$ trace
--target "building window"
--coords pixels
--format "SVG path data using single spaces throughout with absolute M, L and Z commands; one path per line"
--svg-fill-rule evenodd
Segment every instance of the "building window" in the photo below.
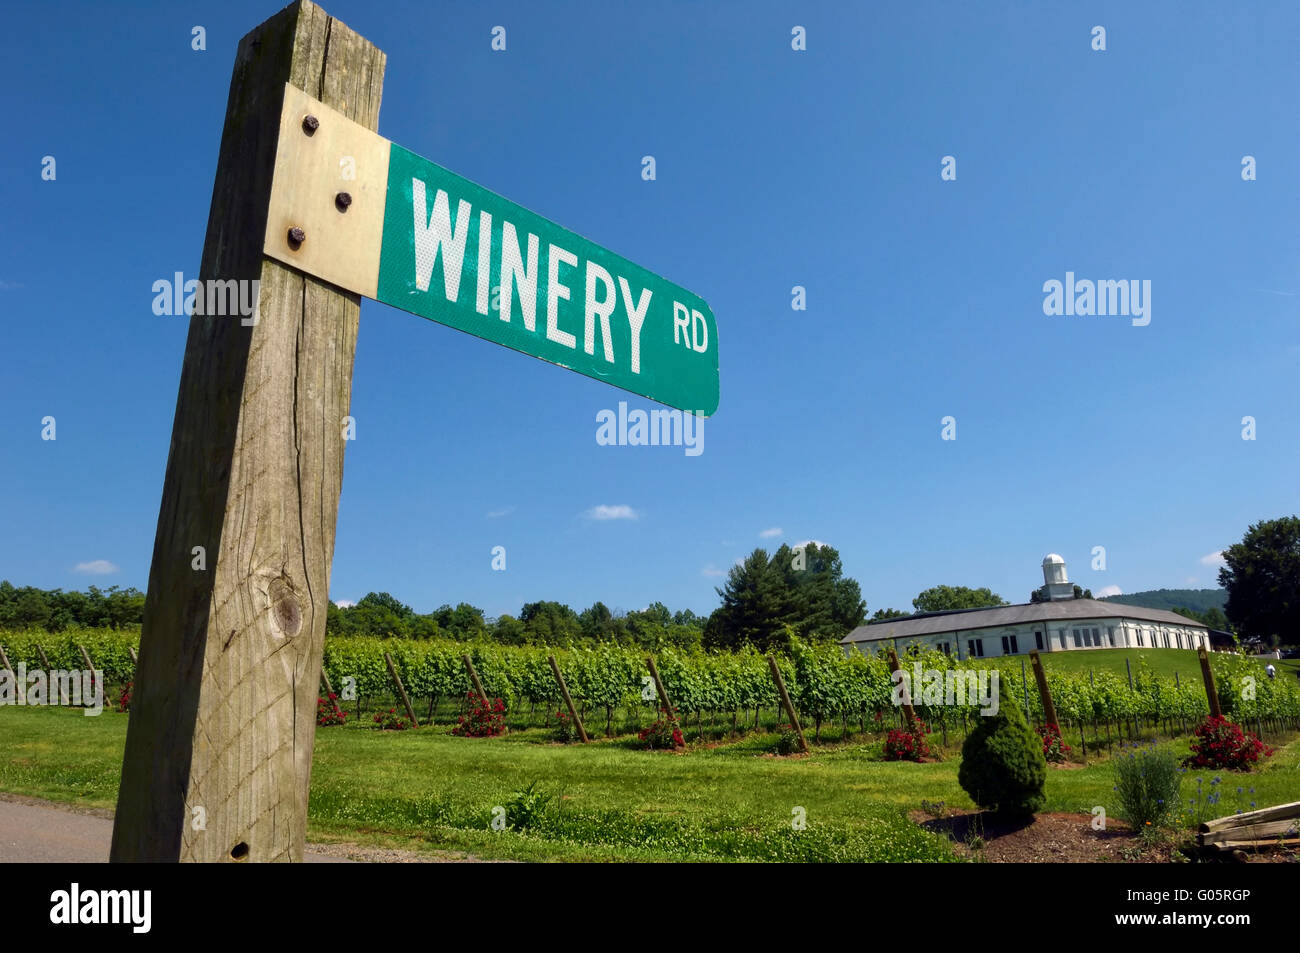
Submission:
M 1036 649 L 1041 652 L 1044 648 L 1043 635 L 1041 631 L 1035 631 L 1034 635 L 1035 637 Z
M 1108 639 L 1110 648 L 1116 646 L 1115 630 L 1113 626 L 1108 628 Z
M 938 647 L 941 652 L 946 655 L 951 655 L 951 643 L 947 642 L 942 642 L 944 643 L 939 643 Z
M 1074 642 L 1074 648 L 1082 648 L 1082 640 L 1081 631 L 1077 628 L 1072 631 Z
M 1101 647 L 1101 637 L 1099 628 L 1095 627 L 1091 629 L 1092 641 L 1092 645 L 1095 647 Z
M 970 639 L 968 642 L 969 657 L 984 657 L 984 652 L 982 639 Z
M 1002 636 L 1002 651 L 1004 655 L 1011 655 L 1018 654 L 1018 649 L 1017 636 L 1013 635 L 1009 636 Z

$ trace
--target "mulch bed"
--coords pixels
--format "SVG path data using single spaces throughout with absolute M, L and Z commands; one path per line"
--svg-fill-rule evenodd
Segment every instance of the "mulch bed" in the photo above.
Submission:
M 1009 822 L 995 818 L 985 812 L 951 811 L 938 819 L 923 811 L 912 811 L 910 817 L 924 829 L 950 837 L 959 856 L 996 863 L 1150 863 L 1185 862 L 1189 860 L 1174 843 L 1160 843 L 1147 847 L 1134 831 L 1122 821 L 1108 819 L 1105 830 L 1093 830 L 1091 814 L 1043 813 L 1026 822 Z M 1300 862 L 1300 852 L 1273 849 L 1236 857 L 1209 854 L 1205 859 L 1214 861 L 1283 862 Z

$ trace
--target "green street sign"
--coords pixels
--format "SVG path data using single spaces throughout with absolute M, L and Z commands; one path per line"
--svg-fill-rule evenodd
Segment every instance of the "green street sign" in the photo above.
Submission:
M 287 87 L 266 245 L 266 253 L 360 294 L 688 412 L 711 416 L 719 404 L 718 334 L 714 316 L 703 299 L 573 232 L 360 127 L 291 87 Z M 357 162 L 356 179 L 338 183 L 337 164 L 358 153 L 372 158 Z M 302 241 L 287 241 L 284 224 L 311 220 L 301 228 Z M 304 109 L 319 122 L 310 134 L 302 132 Z M 346 184 L 349 200 L 340 212 L 338 196 Z

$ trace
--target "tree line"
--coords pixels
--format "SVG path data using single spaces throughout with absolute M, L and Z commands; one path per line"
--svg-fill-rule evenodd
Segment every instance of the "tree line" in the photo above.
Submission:
M 138 625 L 142 621 L 145 595 L 139 590 L 114 586 L 104 590 L 92 585 L 86 592 L 39 589 L 31 586 L 17 587 L 7 580 L 0 582 L 0 628 L 38 628 L 53 632 L 75 627 L 109 628 L 117 629 Z
M 625 644 L 648 648 L 663 647 L 734 649 L 750 646 L 763 650 L 786 644 L 792 636 L 812 644 L 835 642 L 868 620 L 859 582 L 845 575 L 838 550 L 828 544 L 810 543 L 794 547 L 783 545 L 771 554 L 759 547 L 731 568 L 723 585 L 716 588 L 721 604 L 706 617 L 687 610 L 672 611 L 660 601 L 632 612 L 615 611 L 599 601 L 580 611 L 558 601 L 543 600 L 524 604 L 518 614 L 488 618 L 481 609 L 464 602 L 421 615 L 388 593 L 370 593 L 353 605 L 329 604 L 326 635 L 495 641 L 506 645 Z M 1201 623 L 1273 645 L 1300 642 L 1300 517 L 1293 516 L 1252 524 L 1240 543 L 1225 548 L 1218 582 L 1228 592 L 1225 610 L 1174 610 Z M 39 628 L 56 631 L 71 627 L 122 628 L 141 624 L 145 594 L 133 588 L 91 588 L 85 593 L 17 586 L 0 581 L 0 628 Z M 941 585 L 922 590 L 912 601 L 913 612 L 938 612 L 1008 604 L 989 588 Z M 870 619 L 871 623 L 913 614 L 892 608 L 878 609 Z M 1091 591 L 1075 586 L 1075 598 L 1091 598 Z M 1033 591 L 1031 601 L 1041 598 L 1041 590 Z

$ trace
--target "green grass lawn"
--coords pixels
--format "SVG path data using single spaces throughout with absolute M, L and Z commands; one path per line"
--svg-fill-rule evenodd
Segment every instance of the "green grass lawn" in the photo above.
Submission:
M 1126 649 L 1093 649 L 1039 653 L 1046 671 L 1081 672 L 1110 670 L 1122 676 L 1126 675 L 1126 660 L 1130 662 L 1136 675 L 1140 656 L 1155 674 L 1168 678 L 1178 675 L 1180 682 L 1190 678 L 1199 682 L 1202 676 L 1197 651 L 1177 649 L 1130 648 Z M 1267 660 L 1263 660 L 1258 663 L 1262 672 Z
M 684 754 L 639 751 L 628 740 L 600 741 L 586 747 L 553 745 L 542 730 L 521 731 L 496 740 L 451 737 L 444 727 L 392 733 L 354 725 L 317 731 L 309 821 L 310 838 L 423 849 L 466 850 L 484 858 L 608 860 L 952 860 L 950 844 L 910 823 L 905 815 L 926 800 L 957 808 L 974 807 L 956 782 L 956 750 L 944 762 L 921 764 L 879 762 L 880 742 L 869 736 L 799 758 L 766 757 L 774 737 L 755 734 L 728 744 L 693 748 Z M 115 800 L 127 718 L 114 712 L 90 719 L 75 711 L 53 708 L 0 708 L 0 791 L 110 808 Z M 1223 813 L 1300 798 L 1300 742 L 1295 742 L 1250 776 L 1223 775 Z M 1111 818 L 1122 814 L 1113 798 L 1111 769 L 1105 763 L 1049 772 L 1047 810 L 1085 813 L 1102 804 Z M 493 810 L 533 783 L 551 798 L 538 824 L 529 831 L 492 830 Z M 791 827 L 798 807 L 806 814 L 806 830 Z M 1188 774 L 1183 794 L 1195 795 L 1195 774 Z

